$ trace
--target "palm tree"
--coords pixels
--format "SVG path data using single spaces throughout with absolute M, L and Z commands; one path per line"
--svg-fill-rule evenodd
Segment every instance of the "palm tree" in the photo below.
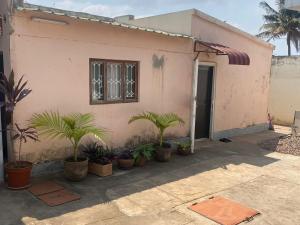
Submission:
M 278 10 L 273 9 L 268 3 L 264 1 L 259 4 L 266 11 L 266 15 L 263 16 L 265 22 L 260 29 L 261 33 L 256 36 L 263 38 L 267 38 L 267 41 L 274 40 L 279 38 L 286 37 L 287 41 L 288 51 L 288 56 L 291 56 L 291 44 L 292 42 L 297 52 L 299 51 L 300 29 L 300 13 L 296 11 L 290 10 L 284 8 L 285 0 L 275 0 L 278 7 Z
M 160 146 L 164 145 L 163 144 L 163 138 L 165 130 L 170 127 L 176 126 L 182 124 L 184 124 L 184 121 L 177 115 L 173 113 L 163 114 L 160 115 L 152 112 L 144 112 L 144 113 L 131 117 L 128 123 L 130 124 L 131 123 L 138 120 L 147 120 L 151 122 L 157 127 L 159 134 Z
M 31 122 L 32 126 L 36 128 L 40 133 L 42 135 L 46 135 L 52 138 L 65 138 L 69 140 L 72 144 L 74 153 L 74 161 L 77 162 L 78 158 L 78 147 L 81 140 L 84 136 L 88 135 L 92 135 L 98 139 L 102 141 L 105 135 L 105 130 L 98 128 L 93 125 L 94 118 L 92 114 L 84 114 L 76 113 L 65 116 L 62 116 L 58 113 L 53 112 L 47 113 L 49 112 L 45 112 L 41 114 L 36 114 L 32 116 Z

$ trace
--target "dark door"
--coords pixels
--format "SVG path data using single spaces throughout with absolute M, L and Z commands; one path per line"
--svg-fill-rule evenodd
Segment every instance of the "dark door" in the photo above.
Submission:
M 205 138 L 209 138 L 210 128 L 212 99 L 213 79 L 213 67 L 209 66 L 199 66 L 198 75 L 197 98 L 196 118 L 195 131 L 195 139 Z
M 0 147 L 3 147 L 3 153 L 4 161 L 7 161 L 8 157 L 7 150 L 7 140 L 6 123 L 6 117 L 5 108 L 3 107 L 1 107 L 1 123 L 2 127 L 1 128 L 2 132 L 1 133 L 3 146 Z M 3 73 L 4 73 L 4 59 L 3 54 L 4 53 L 0 52 L 0 74 Z M 5 98 L 3 94 L 1 92 L 0 94 L 0 102 L 3 102 Z

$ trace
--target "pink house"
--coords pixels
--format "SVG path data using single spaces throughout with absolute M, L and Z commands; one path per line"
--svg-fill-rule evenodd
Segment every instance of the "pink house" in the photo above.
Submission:
M 216 139 L 265 130 L 267 125 L 269 79 L 273 46 L 230 25 L 209 16 L 195 9 L 139 19 L 129 16 L 110 18 L 49 8 L 28 4 L 18 1 L 11 5 L 9 0 L 3 0 L 0 5 L 1 21 L 0 47 L 1 55 L 0 67 L 7 75 L 12 67 L 17 75 L 25 75 L 33 92 L 15 110 L 15 120 L 20 124 L 25 123 L 33 114 L 49 110 L 65 113 L 76 112 L 90 112 L 94 114 L 98 125 L 109 129 L 109 138 L 106 142 L 113 147 L 122 147 L 135 136 L 149 137 L 153 135 L 153 126 L 143 123 L 136 123 L 128 126 L 129 116 L 146 111 L 153 111 L 158 113 L 175 112 L 185 120 L 185 126 L 172 129 L 168 135 L 172 137 L 190 137 L 193 141 L 203 138 Z M 30 143 L 25 146 L 22 158 L 36 162 L 63 158 L 66 154 L 65 143 L 43 139 L 38 143 Z M 8 151 L 4 147 L 3 152 Z

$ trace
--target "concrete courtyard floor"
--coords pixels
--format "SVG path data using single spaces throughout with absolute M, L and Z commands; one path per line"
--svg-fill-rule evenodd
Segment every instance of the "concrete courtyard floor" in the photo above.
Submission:
M 196 213 L 190 211 L 187 207 L 194 203 L 207 199 L 211 196 L 224 196 L 257 210 L 262 213 L 249 223 L 255 225 L 300 225 L 300 157 L 266 151 L 259 148 L 256 143 L 273 137 L 279 134 L 270 131 L 256 134 L 242 136 L 234 138 L 232 143 L 210 142 L 206 141 L 197 143 L 197 151 L 193 156 L 181 157 L 174 155 L 171 162 L 165 163 L 150 162 L 143 168 L 136 168 L 130 171 L 122 171 L 116 170 L 113 176 L 105 178 L 90 176 L 82 182 L 76 183 L 67 182 L 59 175 L 55 175 L 46 179 L 52 179 L 81 195 L 81 200 L 54 207 L 49 207 L 34 197 L 27 191 L 10 191 L 1 186 L 0 191 L 0 225 L 16 225 L 20 224 L 35 225 L 148 225 L 214 225 L 215 223 Z

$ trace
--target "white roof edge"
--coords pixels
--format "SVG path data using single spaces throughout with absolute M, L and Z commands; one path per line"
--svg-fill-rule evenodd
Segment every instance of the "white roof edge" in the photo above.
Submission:
M 229 24 L 218 19 L 200 11 L 201 10 L 196 9 L 192 9 L 193 13 L 193 15 L 199 16 L 200 18 L 215 24 L 229 30 L 238 34 L 249 39 L 267 47 L 272 48 L 274 51 L 275 47 L 274 45 L 267 42 L 246 32 Z
M 50 10 L 45 10 L 38 8 L 30 8 L 19 6 L 15 8 L 17 11 L 21 11 L 38 12 L 60 16 L 68 17 L 74 19 L 87 21 L 92 22 L 99 22 L 105 24 L 109 24 L 109 25 L 121 27 L 133 30 L 137 30 L 152 33 L 160 34 L 166 36 L 178 38 L 186 38 L 194 41 L 196 38 L 192 36 L 178 33 L 173 33 L 160 30 L 156 29 L 154 29 L 138 26 L 122 23 L 120 23 L 116 21 L 109 21 L 81 16 L 78 16 L 70 15 L 67 13 L 57 13 L 56 11 Z M 70 11 L 66 11 L 64 12 L 68 12 Z

